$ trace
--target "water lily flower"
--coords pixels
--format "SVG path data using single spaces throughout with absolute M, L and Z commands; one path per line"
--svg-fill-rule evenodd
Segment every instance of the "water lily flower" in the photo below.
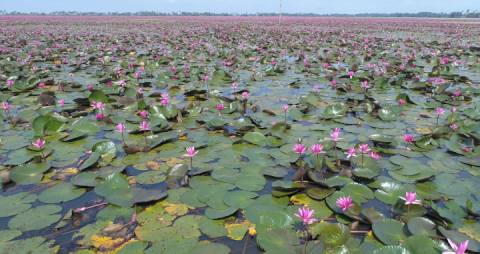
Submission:
M 403 106 L 408 102 L 404 99 L 400 99 L 399 98 L 398 103 L 400 106 Z
M 340 128 L 336 128 L 330 133 L 330 137 L 332 141 L 336 142 L 340 140 L 340 137 L 339 139 L 341 131 Z
M 141 78 L 141 72 L 135 72 L 134 74 L 134 78 L 138 80 Z
M 370 157 L 375 160 L 379 160 L 381 157 L 379 153 L 373 151 L 372 150 L 369 154 Z
M 313 209 L 309 209 L 308 207 L 300 207 L 295 215 L 296 216 L 301 219 L 303 223 L 305 226 L 308 225 L 315 223 L 317 220 L 313 217 L 314 211 Z
M 11 104 L 10 104 L 7 102 L 2 102 L 2 109 L 7 112 L 12 108 Z
M 186 148 L 186 152 L 188 152 L 184 155 L 188 157 L 193 157 L 199 152 L 195 150 L 195 147 L 191 146 L 193 147 L 190 147 Z
M 346 158 L 349 159 L 352 157 L 356 157 L 357 155 L 356 156 L 356 151 L 355 147 L 350 147 L 352 148 L 348 148 L 346 153 L 345 154 L 347 155 Z
M 324 146 L 321 144 L 314 144 L 311 148 L 310 147 L 311 151 L 314 155 L 318 155 L 319 154 L 324 153 L 323 150 Z
M 454 113 L 458 110 L 457 109 L 454 105 L 451 109 L 451 112 Z
M 104 110 L 105 108 L 105 104 L 102 102 L 100 102 L 92 101 L 91 107 L 92 105 L 93 109 Z
M 249 99 L 250 95 L 247 91 L 244 91 L 241 95 L 243 100 L 245 100 L 245 101 Z
M 161 98 L 160 104 L 163 106 L 167 106 L 169 103 L 169 98 L 163 98 L 162 100 Z
M 441 63 L 439 64 L 446 65 L 449 63 L 449 58 L 447 57 L 442 57 L 439 62 Z
M 92 84 L 88 84 L 87 86 L 87 90 L 89 91 L 93 91 L 94 88 Z
M 289 106 L 290 105 L 286 104 L 282 106 L 282 109 L 285 113 L 288 112 L 289 108 Z
M 305 153 L 307 149 L 305 145 L 300 143 L 298 143 L 294 145 L 293 151 L 298 154 L 301 155 Z
M 142 121 L 140 124 L 140 126 L 139 126 L 141 131 L 150 131 L 150 127 L 148 121 L 144 121 L 146 120 Z
M 95 116 L 96 120 L 103 120 L 105 117 L 106 116 L 102 113 L 97 113 Z
M 225 107 L 223 103 L 220 103 L 216 105 L 216 109 L 217 111 L 221 111 L 225 109 Z
M 439 85 L 443 84 L 447 82 L 445 79 L 437 77 L 433 77 L 435 78 L 429 78 L 427 81 L 433 85 Z
M 125 124 L 123 123 L 118 123 L 115 128 L 116 128 L 116 131 L 123 134 L 126 130 Z
M 238 83 L 237 82 L 233 82 L 231 85 L 231 89 L 232 87 L 233 91 L 237 91 L 236 90 L 238 87 Z
M 169 103 L 169 98 L 170 98 L 168 93 L 162 93 L 161 96 L 161 100 L 160 102 L 162 106 L 167 106 Z
M 418 195 L 414 192 L 406 192 L 405 197 L 400 197 L 405 201 L 405 205 L 411 205 L 415 204 L 420 205 L 421 203 L 421 201 L 416 198 L 416 195 Z
M 254 236 L 258 233 L 257 232 L 255 226 L 250 226 L 248 229 L 248 234 L 253 237 Z
M 275 66 L 276 64 L 277 66 L 277 62 L 275 58 L 272 58 L 271 61 L 271 65 Z
M 38 88 L 42 89 L 46 87 L 46 84 L 44 82 L 40 82 L 38 85 Z
M 360 144 L 359 147 L 359 152 L 363 154 L 367 154 L 370 150 L 369 145 L 367 144 Z
M 348 71 L 347 74 L 348 75 L 350 79 L 352 79 L 354 75 L 354 72 L 352 71 Z
M 331 86 L 332 88 L 336 88 L 337 86 L 337 81 L 336 80 L 332 80 L 331 82 Z
M 365 91 L 366 90 L 370 88 L 370 85 L 368 81 L 366 80 L 364 81 L 362 81 L 361 84 L 361 89 L 362 87 Z
M 444 114 L 445 113 L 445 109 L 440 107 L 438 107 L 437 109 L 436 107 L 436 112 L 437 116 L 440 116 Z
M 62 99 L 58 100 L 58 102 L 59 106 L 63 107 L 65 104 L 65 100 L 63 99 Z
M 456 123 L 452 123 L 449 127 L 454 131 L 456 131 L 458 129 L 458 125 Z
M 204 82 L 208 82 L 210 78 L 209 75 L 205 75 L 202 77 L 202 81 Z
M 336 200 L 336 205 L 344 212 L 353 207 L 353 201 L 351 197 L 349 196 L 345 196 L 347 197 L 341 197 Z
M 147 112 L 149 111 L 143 110 L 139 112 L 138 115 L 143 119 L 149 118 L 148 117 L 149 113 Z
M 453 94 L 454 97 L 460 97 L 462 95 L 462 91 L 459 89 L 457 89 Z
M 36 140 L 31 144 L 35 147 L 35 148 L 39 150 L 43 149 L 46 143 L 46 141 L 44 139 L 40 138 Z
M 447 240 L 449 244 L 453 250 L 454 251 L 445 251 L 441 253 L 444 254 L 465 254 L 468 248 L 469 240 L 464 240 L 466 241 L 461 242 L 459 246 L 451 240 L 447 238 Z
M 410 134 L 406 134 L 403 136 L 403 140 L 407 143 L 413 143 L 414 141 L 414 136 Z
M 11 89 L 14 84 L 15 81 L 12 79 L 8 79 L 6 84 L 7 86 L 7 88 Z

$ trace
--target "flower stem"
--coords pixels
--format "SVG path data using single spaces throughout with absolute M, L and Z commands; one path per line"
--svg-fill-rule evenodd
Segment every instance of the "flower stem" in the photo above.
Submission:
M 144 137 L 145 145 L 145 149 L 143 150 L 147 151 L 148 147 L 148 144 L 146 132 L 144 132 Z
M 338 143 L 334 142 L 334 153 L 336 165 L 339 166 L 339 162 L 337 152 L 337 144 Z
M 242 254 L 246 254 L 248 243 L 249 237 L 247 234 L 245 241 L 242 252 Z
M 304 252 L 302 253 L 306 254 L 307 252 L 308 238 L 309 238 L 308 235 L 308 231 L 309 230 L 305 229 L 305 239 L 304 248 Z

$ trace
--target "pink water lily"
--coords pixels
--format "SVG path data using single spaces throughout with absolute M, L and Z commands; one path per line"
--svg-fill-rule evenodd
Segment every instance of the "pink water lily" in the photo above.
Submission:
M 139 112 L 138 111 L 138 115 L 142 118 L 144 119 L 148 118 L 149 113 L 147 112 L 149 111 L 143 110 Z
M 2 109 L 7 112 L 12 108 L 11 104 L 10 104 L 7 102 L 2 102 Z
M 336 142 L 340 140 L 340 135 L 341 131 L 340 128 L 336 128 L 330 133 L 330 137 L 332 141 Z
M 126 130 L 125 124 L 123 123 L 118 123 L 115 128 L 116 128 L 116 131 L 123 134 Z
M 161 95 L 161 99 L 160 104 L 163 106 L 167 106 L 170 102 L 170 98 L 168 93 L 162 93 Z
M 379 153 L 372 151 L 370 151 L 369 156 L 373 159 L 375 160 L 379 160 L 381 157 Z
M 105 117 L 106 116 L 102 113 L 97 113 L 95 116 L 96 120 L 103 120 Z
M 92 84 L 88 84 L 87 86 L 87 90 L 89 91 L 93 91 L 94 88 Z
M 91 105 L 94 110 L 96 109 L 99 110 L 104 110 L 105 108 L 105 104 L 102 102 L 100 102 L 92 101 L 92 104 Z
M 337 81 L 336 80 L 332 80 L 330 83 L 332 88 L 336 88 L 337 86 Z
M 223 103 L 220 103 L 216 105 L 216 109 L 217 111 L 221 111 L 225 109 L 225 107 Z
M 403 136 L 403 140 L 407 143 L 413 143 L 414 141 L 414 136 L 410 134 L 406 134 Z
M 405 197 L 400 197 L 405 201 L 405 205 L 415 205 L 413 204 L 420 205 L 421 203 L 421 201 L 417 199 L 416 195 L 418 195 L 414 192 L 406 192 Z
M 452 123 L 449 127 L 454 131 L 456 131 L 458 129 L 458 125 L 456 123 Z
M 447 239 L 448 242 L 453 251 L 445 251 L 441 253 L 444 254 L 465 254 L 468 248 L 469 240 L 464 240 L 466 241 L 461 242 L 459 246 L 451 240 L 449 239 Z
M 196 154 L 199 152 L 197 151 L 196 151 L 194 146 L 186 148 L 186 152 L 185 156 L 189 157 L 193 157 L 197 155 Z
M 6 84 L 9 89 L 13 87 L 11 86 L 13 86 L 15 81 L 12 79 L 8 79 Z
M 241 95 L 243 100 L 248 100 L 250 96 L 250 94 L 246 91 L 244 91 Z
M 324 148 L 325 147 L 321 144 L 314 144 L 310 149 L 312 153 L 312 154 L 317 155 L 325 152 L 323 150 Z
M 44 139 L 40 138 L 36 140 L 31 144 L 35 147 L 35 148 L 39 150 L 43 149 L 46 143 L 46 141 Z
M 305 153 L 306 153 L 307 149 L 305 145 L 300 143 L 298 143 L 294 145 L 293 151 L 298 154 L 301 155 Z
M 62 99 L 58 100 L 58 102 L 59 106 L 63 107 L 65 104 L 65 100 L 63 99 Z
M 404 99 L 399 99 L 398 102 L 399 105 L 402 106 L 406 105 L 407 101 Z
M 303 223 L 305 226 L 308 225 L 315 223 L 317 220 L 313 217 L 314 211 L 313 209 L 309 209 L 308 207 L 300 207 L 295 215 L 296 216 L 301 219 Z
M 346 158 L 349 159 L 353 157 L 357 157 L 356 151 L 355 147 L 352 147 L 346 150 L 348 151 L 345 154 L 347 155 Z
M 234 92 L 236 91 L 238 87 L 238 83 L 237 82 L 233 82 L 231 85 L 231 89 L 232 88 Z
M 366 153 L 370 152 L 370 149 L 368 144 L 360 144 L 359 147 L 359 152 L 363 154 L 368 154 Z
M 348 71 L 347 74 L 348 75 L 350 79 L 352 79 L 354 75 L 354 72 L 352 71 Z
M 438 107 L 437 109 L 436 107 L 436 112 L 437 116 L 441 116 L 441 115 L 445 114 L 445 109 L 440 107 Z
M 341 197 L 336 200 L 336 205 L 344 212 L 353 207 L 353 201 L 351 197 L 347 196 L 345 197 Z
M 148 122 L 149 121 L 145 121 L 145 120 L 141 122 L 139 128 L 140 126 L 140 130 L 143 131 L 150 131 L 150 126 Z
M 366 90 L 370 88 L 370 85 L 368 81 L 366 80 L 367 81 L 362 81 L 361 84 L 361 88 L 365 89 Z
M 289 110 L 289 106 L 290 105 L 286 104 L 282 106 L 282 110 L 285 112 L 287 112 Z

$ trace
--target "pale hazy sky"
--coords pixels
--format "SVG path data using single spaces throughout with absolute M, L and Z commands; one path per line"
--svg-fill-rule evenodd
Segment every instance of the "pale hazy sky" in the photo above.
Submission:
M 132 0 L 14 0 L 0 0 L 0 10 L 15 11 L 23 11 L 27 12 L 34 11 L 40 12 L 59 11 L 95 11 L 102 12 L 115 11 L 119 12 L 132 11 L 157 11 L 162 12 L 183 11 L 204 12 L 202 11 L 215 12 L 242 13 L 271 12 L 278 12 L 279 0 Z M 460 11 L 469 9 L 472 10 L 480 10 L 480 0 L 283 0 L 284 12 L 295 13 L 304 12 L 322 13 L 355 13 L 378 12 L 386 13 L 397 12 L 418 12 L 422 11 L 443 12 Z

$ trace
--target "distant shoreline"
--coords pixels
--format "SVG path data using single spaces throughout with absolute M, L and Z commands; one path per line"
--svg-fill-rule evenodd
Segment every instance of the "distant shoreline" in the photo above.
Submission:
M 85 16 L 90 17 L 94 16 L 119 17 L 271 17 L 278 16 L 278 13 L 249 13 L 245 14 L 225 13 L 193 12 L 179 12 L 167 13 L 143 11 L 139 12 L 72 12 L 68 11 L 44 13 L 30 12 L 18 12 L 14 11 L 10 12 L 4 11 L 0 11 L 0 16 Z M 304 13 L 282 13 L 282 16 L 287 17 L 328 17 L 351 18 L 431 18 L 464 19 L 480 19 L 480 11 L 474 11 L 472 12 L 461 12 L 439 13 L 429 12 L 407 13 L 371 13 L 349 14 L 326 14 Z

